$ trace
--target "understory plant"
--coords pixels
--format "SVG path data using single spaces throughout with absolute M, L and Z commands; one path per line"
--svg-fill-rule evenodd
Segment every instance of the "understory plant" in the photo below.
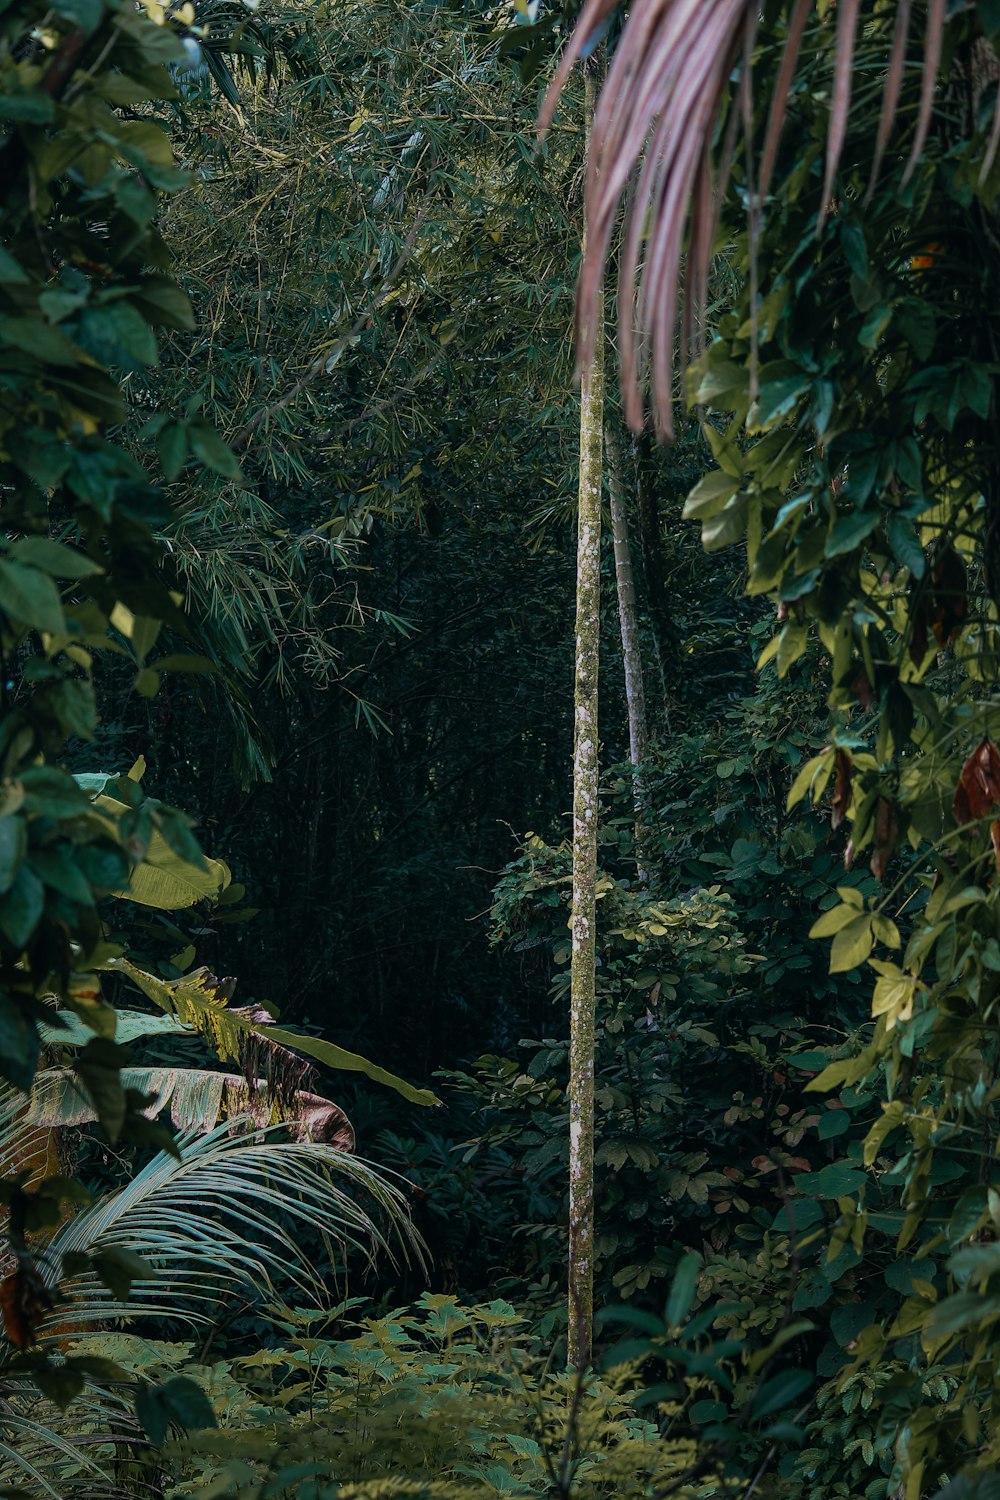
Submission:
M 286 1339 L 280 1346 L 212 1366 L 205 1377 L 219 1426 L 168 1451 L 167 1459 L 175 1468 L 171 1497 L 241 1496 L 241 1500 L 269 1496 L 317 1500 L 339 1494 L 358 1498 L 402 1494 L 448 1497 L 645 1495 L 679 1492 L 696 1454 L 691 1442 L 664 1436 L 655 1411 L 638 1409 L 635 1370 L 628 1366 L 579 1379 L 545 1359 L 530 1325 L 503 1300 L 465 1306 L 449 1295 L 425 1293 L 413 1308 L 398 1308 L 381 1318 L 363 1317 L 349 1302 L 320 1320 L 289 1310 L 285 1316 Z M 185 1351 L 175 1345 L 145 1344 L 145 1357 L 159 1376 L 184 1368 Z

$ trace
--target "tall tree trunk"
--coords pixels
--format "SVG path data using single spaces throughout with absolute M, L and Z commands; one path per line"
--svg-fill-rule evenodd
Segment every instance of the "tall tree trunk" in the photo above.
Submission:
M 636 816 L 635 839 L 638 878 L 641 885 L 648 885 L 645 851 L 648 825 L 647 799 L 641 769 L 646 756 L 648 740 L 645 695 L 627 511 L 624 494 L 621 446 L 613 423 L 609 422 L 605 430 L 605 445 L 616 577 L 616 582 L 629 733 L 630 758 L 633 769 L 633 797 Z
M 649 435 L 644 431 L 633 440 L 633 449 L 639 546 L 646 602 L 661 696 L 662 711 L 668 730 L 671 687 L 676 681 L 675 632 L 666 583 L 667 564 L 663 549 L 662 520 L 652 472 L 652 455 Z
M 594 1153 L 595 940 L 598 801 L 598 695 L 604 368 L 603 296 L 598 303 L 594 361 L 583 385 L 580 413 L 574 748 L 572 937 L 569 1084 L 570 1143 L 569 1156 L 568 1360 L 578 1370 L 589 1364 L 592 1337 L 594 1216 L 593 1189 Z M 585 140 L 589 147 L 597 84 L 596 69 L 588 67 L 585 74 Z

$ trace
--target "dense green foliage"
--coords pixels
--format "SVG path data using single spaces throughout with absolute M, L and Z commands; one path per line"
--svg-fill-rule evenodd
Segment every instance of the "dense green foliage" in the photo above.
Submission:
M 530 135 L 556 14 L 386 3 L 289 9 L 16 2 L 0 14 L 0 946 L 0 1150 L 7 1210 L 0 1359 L 0 1493 L 10 1496 L 643 1496 L 996 1500 L 1000 1194 L 997 1168 L 1000 780 L 995 299 L 994 6 L 951 7 L 934 127 L 911 177 L 903 178 L 921 86 L 918 31 L 910 38 L 895 139 L 868 198 L 877 92 L 856 89 L 831 212 L 817 222 L 838 6 L 812 11 L 770 196 L 750 226 L 745 162 L 723 207 L 707 343 L 687 374 L 692 413 L 669 451 L 623 438 L 651 722 L 638 833 L 609 549 L 604 559 L 597 967 L 596 1373 L 565 1373 L 573 519 L 579 416 L 568 341 L 580 230 L 581 91 L 573 81 L 542 152 Z M 763 6 L 752 97 L 726 99 L 763 136 L 789 7 Z M 869 5 L 853 64 L 859 80 L 879 73 L 898 7 Z

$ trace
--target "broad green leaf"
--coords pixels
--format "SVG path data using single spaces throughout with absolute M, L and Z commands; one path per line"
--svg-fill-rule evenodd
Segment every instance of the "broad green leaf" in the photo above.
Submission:
M 931 1310 L 925 1324 L 925 1338 L 931 1345 L 965 1330 L 992 1327 L 1000 1320 L 1000 1296 L 985 1296 L 977 1292 L 963 1292 L 946 1298 Z
M 871 1128 L 866 1136 L 864 1146 L 864 1162 L 866 1166 L 874 1165 L 883 1142 L 905 1119 L 905 1105 L 898 1099 L 883 1105 L 883 1113 Z
M 161 430 L 156 441 L 157 452 L 167 481 L 173 481 L 181 471 L 188 454 L 188 436 L 185 424 L 178 422 L 169 422 Z
M 24 270 L 7 250 L 0 246 L 0 284 L 10 285 L 15 284 L 24 284 L 29 280 Z
M 913 1002 L 916 986 L 916 979 L 897 970 L 896 973 L 884 974 L 876 983 L 873 996 L 872 1009 L 873 1018 L 884 1014 L 890 1027 L 908 1019 L 912 1013 Z
M 780 361 L 771 366 L 764 366 L 760 373 L 760 392 L 754 415 L 755 420 L 747 425 L 750 431 L 763 431 L 792 413 L 801 399 L 809 393 L 812 384 L 810 376 L 787 361 Z
M 197 901 L 216 896 L 229 885 L 231 873 L 223 861 L 206 859 L 203 869 L 181 856 L 172 848 L 160 831 L 154 829 L 142 863 L 132 869 L 128 886 L 113 893 L 141 904 L 163 910 L 178 910 L 194 905 Z M 125 804 L 107 795 L 100 795 L 93 800 L 95 806 L 113 815 L 116 823 L 128 810 Z
M 719 470 L 706 476 L 691 490 L 685 502 L 682 513 L 683 519 L 696 519 L 704 521 L 719 513 L 738 492 L 741 483 L 740 478 Z
M 873 938 L 871 916 L 866 915 L 856 917 L 844 926 L 836 933 L 831 946 L 830 973 L 846 972 L 857 967 L 867 959 L 873 946 Z
M 986 1186 L 975 1184 L 963 1190 L 953 1211 L 947 1227 L 948 1242 L 953 1245 L 969 1238 L 978 1230 L 984 1219 L 988 1216 L 987 1191 Z
M 372 1080 L 393 1090 L 411 1102 L 426 1107 L 438 1106 L 441 1102 L 432 1091 L 418 1088 L 357 1054 L 318 1038 L 302 1036 L 274 1026 L 263 1025 L 257 1028 L 261 1035 L 281 1045 L 314 1058 L 333 1070 L 359 1071 Z
M 816 939 L 833 936 L 839 932 L 851 922 L 857 920 L 857 910 L 852 906 L 845 904 L 840 904 L 821 914 L 809 929 L 809 937 Z
M 79 336 L 82 345 L 100 364 L 117 366 L 129 371 L 138 371 L 155 364 L 157 360 L 156 339 L 149 326 L 139 313 L 125 302 L 121 301 L 100 307 L 89 308 L 82 312 L 78 320 Z
M 45 903 L 44 887 L 29 865 L 22 863 L 18 869 L 12 885 L 0 899 L 0 929 L 15 949 L 22 949 L 26 947 L 43 915 Z
M 0 817 L 0 895 L 8 891 L 13 883 L 27 848 L 27 824 L 24 818 L 15 814 Z
M 851 1115 L 846 1109 L 827 1110 L 820 1118 L 817 1127 L 818 1138 L 822 1141 L 833 1139 L 847 1133 L 851 1125 Z
M 693 1302 L 698 1278 L 702 1268 L 702 1257 L 692 1251 L 684 1256 L 679 1263 L 672 1282 L 666 1306 L 666 1322 L 673 1327 L 679 1326 L 687 1316 Z
M 906 516 L 896 515 L 889 520 L 886 527 L 886 535 L 894 555 L 900 564 L 908 569 L 915 579 L 922 578 L 926 568 L 926 558 L 913 524 Z
M 188 438 L 192 452 L 209 468 L 232 480 L 240 480 L 241 474 L 238 460 L 214 429 L 206 424 L 191 424 L 188 429 Z
M 26 564 L 58 579 L 77 580 L 103 572 L 103 568 L 84 553 L 46 537 L 32 536 L 20 539 L 11 546 L 9 555 L 15 562 Z
M 74 1063 L 74 1070 L 94 1105 L 98 1119 L 111 1140 L 115 1141 L 120 1135 L 125 1123 L 127 1103 L 120 1076 L 121 1068 L 126 1055 L 121 1047 L 106 1039 L 94 1038 L 84 1047 Z
M 124 1045 L 147 1036 L 170 1035 L 191 1035 L 191 1029 L 172 1015 L 145 1014 L 116 1008 L 115 1040 Z M 44 1045 L 74 1047 L 87 1045 L 95 1033 L 75 1012 L 61 1009 L 56 1012 L 56 1019 L 52 1024 L 42 1023 L 38 1029 Z
M 34 629 L 51 633 L 64 633 L 65 623 L 59 593 L 51 577 L 35 567 L 0 559 L 0 609 L 15 625 L 22 624 Z
M 837 557 L 853 551 L 860 546 L 878 526 L 880 519 L 878 512 L 855 511 L 839 516 L 830 533 L 826 547 L 826 555 L 830 558 Z
M 68 368 L 78 365 L 82 362 L 81 352 L 62 330 L 47 323 L 40 318 L 22 317 L 0 317 L 0 343 L 5 343 L 30 355 L 37 360 Z
M 231 876 L 227 866 L 221 861 L 208 859 L 204 871 L 183 860 L 173 852 L 158 833 L 154 832 L 143 862 L 132 869 L 128 887 L 114 892 L 118 896 L 158 910 L 179 910 L 193 905 L 198 901 L 216 896 L 225 888 Z
M 766 1364 L 787 1344 L 807 1333 L 814 1331 L 816 1325 L 808 1319 L 796 1319 L 782 1328 L 750 1357 L 748 1368 L 751 1374 L 755 1374 Z
M 740 541 L 744 534 L 746 524 L 747 506 L 746 496 L 736 494 L 723 509 L 702 523 L 702 544 L 706 551 L 713 552 Z
M 258 1020 L 244 1011 L 230 1006 L 204 970 L 197 970 L 174 981 L 165 981 L 140 969 L 126 959 L 114 959 L 107 967 L 127 974 L 142 991 L 166 1012 L 173 1013 L 211 1039 L 216 1050 L 224 1057 L 239 1057 L 248 1037 L 272 1042 L 277 1047 L 307 1055 L 335 1070 L 358 1071 L 399 1093 L 412 1102 L 425 1106 L 435 1106 L 440 1102 L 431 1091 L 419 1089 L 358 1055 L 322 1039 L 300 1035 Z
M 8 1079 L 15 1087 L 24 1092 L 29 1092 L 42 1048 L 36 1027 L 29 1014 L 19 1006 L 14 998 L 0 994 L 0 1075 Z
M 785 1370 L 765 1382 L 754 1397 L 753 1412 L 755 1417 L 769 1416 L 794 1403 L 813 1385 L 813 1375 L 807 1370 Z
M 105 1249 L 98 1249 L 91 1258 L 93 1268 L 98 1278 L 118 1300 L 125 1301 L 129 1297 L 133 1281 L 153 1279 L 157 1274 L 154 1268 L 138 1254 L 121 1246 L 111 1246 Z
M 797 1185 L 805 1184 L 811 1194 L 815 1194 L 823 1198 L 833 1199 L 855 1195 L 869 1180 L 868 1174 L 848 1161 L 831 1163 L 818 1172 L 809 1174 L 807 1178 L 797 1178 Z
M 806 761 L 797 774 L 788 793 L 786 801 L 786 810 L 791 810 L 809 791 L 820 772 L 831 768 L 834 761 L 834 750 L 828 749 Z

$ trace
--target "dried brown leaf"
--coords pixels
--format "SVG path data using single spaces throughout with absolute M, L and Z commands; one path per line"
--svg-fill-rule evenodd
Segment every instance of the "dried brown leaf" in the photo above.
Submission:
M 948 546 L 939 554 L 932 571 L 933 598 L 932 627 L 939 644 L 944 647 L 954 640 L 965 621 L 968 611 L 967 582 L 967 570 L 962 559 L 952 546 Z
M 5 1332 L 15 1348 L 22 1351 L 28 1349 L 35 1341 L 37 1329 L 53 1305 L 52 1297 L 38 1273 L 27 1263 L 21 1263 L 0 1281 L 0 1306 Z
M 630 427 L 642 429 L 645 385 L 651 380 L 656 431 L 664 440 L 671 436 L 678 324 L 684 345 L 691 343 L 707 288 L 718 206 L 727 187 L 734 150 L 752 99 L 749 59 L 760 9 L 757 0 L 633 0 L 594 118 L 586 181 L 587 242 L 578 289 L 576 332 L 579 368 L 589 368 L 599 330 L 597 309 L 620 204 L 637 166 L 641 167 L 628 209 L 619 283 L 619 335 L 624 409 Z M 813 9 L 808 0 L 785 0 L 786 29 L 772 94 L 756 192 L 748 192 L 752 231 L 770 185 L 802 45 Z M 860 0 L 839 0 L 820 220 L 828 210 L 848 124 Z M 928 0 L 920 108 L 907 170 L 911 172 L 927 141 L 942 50 L 947 0 Z M 885 82 L 873 173 L 876 177 L 897 112 L 910 27 L 911 0 L 900 0 Z M 538 116 L 540 133 L 550 124 L 560 92 L 586 41 L 616 7 L 615 0 L 587 0 Z M 742 49 L 745 55 L 738 102 L 731 98 L 730 80 Z M 728 110 L 718 170 L 712 171 L 712 142 Z M 687 243 L 688 267 L 681 269 Z
M 957 785 L 953 803 L 953 812 L 957 822 L 961 825 L 984 818 L 1000 800 L 1000 755 L 995 744 L 989 737 L 985 737 L 964 762 Z
M 898 826 L 895 805 L 891 800 L 885 797 L 879 797 L 876 809 L 874 833 L 875 846 L 870 863 L 870 869 L 875 878 L 882 881 L 895 848 L 898 836 Z
M 831 829 L 837 830 L 843 822 L 850 805 L 853 763 L 850 753 L 842 748 L 837 748 L 835 755 L 836 780 L 831 813 Z
M 772 177 L 782 130 L 806 23 L 813 12 L 813 0 L 796 0 L 789 23 L 785 46 L 771 102 L 759 170 L 758 193 L 761 204 L 766 199 Z
M 880 120 L 870 181 L 864 200 L 867 205 L 873 195 L 885 151 L 896 115 L 906 57 L 910 15 L 910 0 L 898 0 L 897 14 L 892 51 L 884 88 Z

